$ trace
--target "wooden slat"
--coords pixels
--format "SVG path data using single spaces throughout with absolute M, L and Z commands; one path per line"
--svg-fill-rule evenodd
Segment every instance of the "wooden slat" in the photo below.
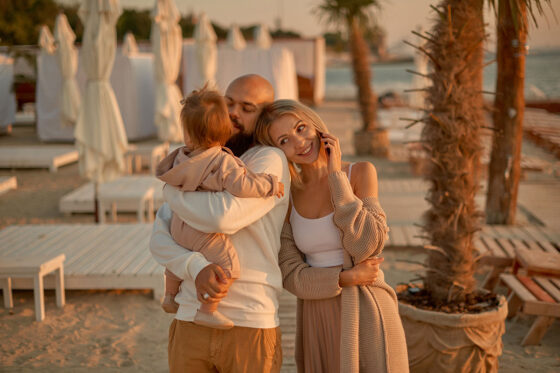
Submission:
M 495 239 L 489 238 L 483 238 L 482 240 L 484 241 L 489 250 L 493 256 L 500 258 L 505 258 L 507 259 L 506 253 L 502 250 L 501 246 L 500 246 L 496 243 Z
M 507 257 L 511 258 L 515 258 L 515 254 L 514 247 L 508 239 L 502 238 L 498 238 L 500 239 L 496 239 L 496 241 L 501 247 L 505 252 Z
M 557 303 L 560 302 L 560 289 L 555 286 L 549 278 L 539 276 L 535 276 L 534 278 L 533 276 L 534 281 L 540 285 L 543 289 L 547 291 L 548 294 L 554 298 Z
M 532 250 L 539 253 L 541 252 L 545 252 L 543 249 L 543 247 L 539 245 L 536 241 L 524 241 L 525 244 Z
M 554 299 L 547 293 L 536 283 L 530 278 L 525 276 L 520 275 L 516 275 L 517 279 L 522 283 L 524 287 L 528 289 L 538 300 L 545 302 L 551 303 L 555 303 Z
M 145 234 L 146 227 L 142 226 L 138 226 L 138 229 L 134 230 L 134 234 L 131 239 L 126 240 L 113 254 L 110 261 L 108 260 L 94 268 L 96 273 L 118 273 L 120 268 L 122 268 L 122 263 L 127 262 L 140 250 L 148 250 L 146 239 L 147 234 Z
M 526 289 L 520 281 L 514 275 L 506 274 L 500 274 L 500 278 L 510 289 L 516 293 L 523 302 L 529 302 L 533 301 L 533 302 L 537 301 L 534 295 Z

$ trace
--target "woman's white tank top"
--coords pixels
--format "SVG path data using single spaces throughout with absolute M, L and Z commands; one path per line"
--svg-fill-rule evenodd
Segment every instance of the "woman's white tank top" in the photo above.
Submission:
M 333 218 L 334 212 L 320 218 L 312 219 L 305 218 L 299 214 L 292 203 L 292 207 L 290 217 L 290 222 L 295 243 L 299 250 L 305 254 L 307 264 L 313 267 L 329 267 L 342 265 L 344 260 L 341 233 L 334 223 Z M 348 178 L 350 179 L 352 164 L 349 165 Z

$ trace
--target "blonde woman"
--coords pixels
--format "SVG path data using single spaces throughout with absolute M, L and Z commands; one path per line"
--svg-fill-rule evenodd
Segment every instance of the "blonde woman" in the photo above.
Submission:
M 292 181 L 291 204 L 282 233 L 279 260 L 284 287 L 298 297 L 296 343 L 296 359 L 299 372 L 408 372 L 406 344 L 395 293 L 385 282 L 383 272 L 378 269 L 379 259 L 388 231 L 385 215 L 377 199 L 377 176 L 375 167 L 370 162 L 342 163 L 339 141 L 328 130 L 318 115 L 306 106 L 291 100 L 279 100 L 264 108 L 257 122 L 255 134 L 258 142 L 280 148 L 287 157 Z

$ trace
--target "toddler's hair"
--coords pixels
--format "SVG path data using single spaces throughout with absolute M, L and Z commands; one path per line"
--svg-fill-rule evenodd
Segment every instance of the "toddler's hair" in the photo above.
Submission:
M 207 148 L 219 144 L 223 147 L 232 134 L 232 128 L 226 104 L 224 99 L 220 93 L 214 90 L 210 89 L 205 85 L 202 89 L 193 91 L 187 98 L 182 101 L 181 120 L 183 131 L 187 133 L 193 146 Z

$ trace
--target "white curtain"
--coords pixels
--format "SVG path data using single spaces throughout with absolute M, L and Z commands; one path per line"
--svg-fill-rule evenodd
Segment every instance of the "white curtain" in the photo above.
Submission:
M 268 30 L 267 26 L 263 24 L 261 24 L 255 29 L 254 33 L 254 37 L 255 43 L 258 48 L 265 49 L 270 49 L 270 48 L 272 44 L 272 40 Z
M 76 146 L 80 155 L 79 164 L 82 175 L 98 183 L 108 181 L 120 175 L 124 170 L 124 154 L 127 150 L 128 144 L 120 111 L 112 88 L 109 79 L 115 58 L 116 48 L 116 31 L 115 26 L 121 11 L 118 0 L 84 0 L 79 11 L 79 15 L 84 25 L 84 30 L 81 61 L 87 78 L 85 93 L 83 102 L 75 129 Z
M 202 87 L 206 82 L 211 87 L 215 87 L 215 76 L 217 68 L 217 51 L 216 42 L 217 38 L 211 23 L 206 14 L 203 13 L 200 17 L 199 21 L 194 30 L 194 38 L 196 42 L 196 50 L 198 66 L 200 71 L 199 76 L 199 80 L 196 84 L 196 87 Z
M 54 35 L 57 45 L 56 56 L 58 64 L 60 68 L 62 79 L 61 96 L 60 119 L 63 125 L 72 126 L 76 123 L 78 117 L 81 101 L 76 79 L 76 74 L 78 66 L 78 55 L 76 47 L 74 45 L 75 35 L 71 28 L 65 15 L 61 13 L 57 16 L 55 26 Z
M 246 42 L 238 26 L 234 24 L 230 29 L 228 32 L 227 37 L 227 45 L 234 49 L 239 51 L 245 49 L 246 47 Z
M 182 95 L 179 88 L 175 83 L 179 73 L 181 55 L 182 39 L 181 29 L 178 24 L 180 15 L 173 0 L 156 0 L 155 6 L 152 12 L 152 23 L 151 40 L 155 61 L 154 65 L 156 84 L 155 123 L 158 130 L 158 136 L 162 141 L 179 142 L 183 140 L 182 131 L 180 123 L 180 115 Z

